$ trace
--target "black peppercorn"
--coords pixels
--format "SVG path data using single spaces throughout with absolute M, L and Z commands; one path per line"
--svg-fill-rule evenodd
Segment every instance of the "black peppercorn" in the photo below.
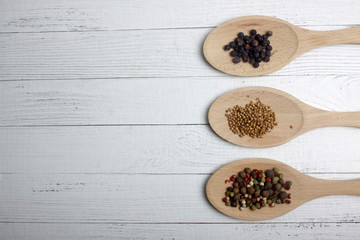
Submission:
M 270 45 L 266 46 L 266 50 L 269 51 L 273 50 L 272 49 L 272 47 L 273 46 Z
M 248 41 L 249 40 L 249 36 L 245 35 L 243 38 L 244 41 Z
M 233 48 L 237 45 L 236 44 L 235 42 L 230 42 L 230 47 Z
M 253 28 L 250 32 L 251 35 L 256 35 L 257 31 L 254 29 Z
M 283 191 L 279 193 L 279 197 L 281 200 L 285 200 L 288 196 L 288 194 L 284 191 Z
M 227 190 L 227 191 L 232 192 L 233 190 L 233 188 L 232 187 L 228 187 Z
M 241 177 L 237 177 L 236 180 L 236 182 L 241 183 L 245 180 Z
M 230 45 L 225 45 L 224 48 L 225 51 L 227 51 L 231 49 Z
M 251 44 L 253 45 L 251 46 L 258 46 L 258 41 L 256 40 L 252 40 Z
M 259 66 L 259 62 L 255 62 L 253 65 L 254 68 L 258 68 Z
M 244 37 L 244 33 L 243 32 L 239 32 L 238 35 L 238 37 L 242 39 Z
M 237 52 L 235 51 L 231 51 L 230 54 L 230 56 L 234 57 L 237 56 Z
M 268 36 L 272 36 L 273 32 L 271 31 L 267 31 L 266 34 Z
M 247 190 L 248 189 L 244 186 L 240 188 L 240 193 L 242 194 L 246 194 Z
M 236 64 L 241 62 L 241 59 L 238 57 L 234 57 L 233 59 L 233 63 L 237 63 Z
M 255 59 L 254 58 L 250 58 L 249 62 L 250 64 L 254 64 L 255 63 Z
M 235 194 L 239 193 L 239 188 L 237 187 L 233 189 L 233 191 Z
M 231 207 L 237 207 L 237 202 L 236 201 L 232 201 L 231 203 Z
M 269 62 L 270 60 L 271 59 L 267 56 L 266 55 L 263 59 L 264 62 Z
M 248 174 L 252 173 L 251 172 L 251 169 L 249 168 L 245 168 L 244 171 Z
M 262 196 L 266 198 L 270 195 L 269 191 L 265 190 L 264 189 L 261 193 Z
M 242 172 L 239 172 L 239 176 L 244 179 L 245 177 L 246 179 L 246 173 L 244 171 L 240 171 Z
M 234 182 L 233 185 L 234 188 L 238 188 L 239 187 L 239 183 L 238 182 Z
M 265 171 L 265 173 L 266 177 L 270 178 L 274 178 L 275 172 L 272 170 L 269 169 Z
M 267 190 L 272 188 L 272 183 L 268 182 L 266 182 L 264 186 L 264 189 Z
M 242 62 L 248 62 L 249 60 L 250 59 L 246 56 L 243 56 L 242 60 L 244 61 Z
M 248 193 L 250 194 L 254 194 L 255 190 L 255 188 L 251 187 L 247 189 Z

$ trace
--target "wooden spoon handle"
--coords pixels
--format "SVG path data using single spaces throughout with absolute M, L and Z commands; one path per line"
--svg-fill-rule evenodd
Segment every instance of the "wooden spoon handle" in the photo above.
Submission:
M 299 39 L 299 54 L 304 53 L 312 49 L 317 48 L 322 46 L 338 44 L 351 43 L 360 43 L 360 26 L 339 30 L 327 31 L 314 31 L 302 29 L 299 29 L 296 31 Z
M 306 188 L 310 188 L 310 194 L 315 197 L 319 197 L 331 195 L 351 195 L 360 196 L 360 179 L 346 180 L 330 180 L 316 179 L 315 183 L 314 181 L 312 185 L 313 186 L 309 186 Z
M 305 121 L 307 126 L 311 129 L 323 127 L 334 126 L 341 126 L 360 127 L 360 112 L 331 112 L 319 110 L 310 113 L 305 116 Z

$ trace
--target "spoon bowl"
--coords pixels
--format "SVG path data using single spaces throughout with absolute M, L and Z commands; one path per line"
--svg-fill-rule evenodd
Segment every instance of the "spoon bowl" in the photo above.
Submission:
M 285 21 L 276 18 L 263 16 L 247 16 L 231 20 L 220 25 L 211 32 L 207 37 L 203 46 L 203 52 L 206 59 L 212 66 L 221 71 L 229 74 L 241 76 L 255 76 L 262 75 L 274 72 L 282 68 L 302 54 L 314 48 L 327 45 L 343 43 L 360 43 L 360 27 L 356 27 L 342 30 L 332 31 L 312 31 L 295 26 Z M 228 52 L 223 50 L 224 46 L 237 37 L 238 32 L 243 32 L 248 35 L 251 29 L 256 29 L 260 34 L 264 34 L 270 30 L 274 33 L 269 39 L 273 48 L 271 62 L 261 62 L 258 68 L 254 68 L 251 64 L 246 63 L 234 64 L 231 59 Z
M 276 89 L 264 87 L 247 87 L 234 90 L 223 95 L 214 101 L 209 110 L 208 117 L 210 125 L 217 134 L 224 139 L 230 142 L 241 146 L 250 147 L 270 147 L 283 144 L 300 135 L 315 128 L 330 126 L 349 126 L 360 127 L 360 112 L 341 113 L 337 112 L 330 112 L 314 108 L 302 102 L 289 94 Z M 271 131 L 262 136 L 262 138 L 252 138 L 248 136 L 239 137 L 230 130 L 227 119 L 225 115 L 226 110 L 236 105 L 244 106 L 251 101 L 255 102 L 257 98 L 264 104 L 270 106 L 276 115 L 276 121 L 278 125 L 274 127 Z
M 206 186 L 206 195 L 211 204 L 219 211 L 231 217 L 243 220 L 255 220 L 257 221 L 275 218 L 283 215 L 291 211 L 310 200 L 321 197 L 331 195 L 353 195 L 360 196 L 360 179 L 352 180 L 344 180 L 340 181 L 332 180 L 325 180 L 312 177 L 302 173 L 291 167 L 281 162 L 269 159 L 259 158 L 254 159 L 249 159 L 232 162 L 217 170 L 209 179 Z M 278 204 L 273 208 L 268 206 L 255 211 L 252 211 L 247 208 L 241 211 L 237 208 L 227 207 L 222 200 L 226 191 L 226 188 L 232 186 L 231 182 L 226 184 L 224 183 L 225 179 L 229 179 L 230 176 L 236 174 L 244 169 L 245 167 L 249 167 L 252 169 L 260 169 L 265 170 L 277 167 L 284 176 L 284 179 L 288 181 L 292 181 L 291 189 L 286 192 L 291 193 L 291 204 Z

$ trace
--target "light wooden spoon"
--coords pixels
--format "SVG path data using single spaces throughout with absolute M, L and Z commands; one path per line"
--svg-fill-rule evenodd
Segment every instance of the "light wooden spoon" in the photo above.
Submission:
M 221 71 L 229 74 L 241 76 L 258 76 L 274 72 L 282 68 L 296 58 L 306 52 L 312 49 L 327 45 L 346 43 L 360 43 L 360 27 L 355 27 L 341 30 L 329 31 L 313 31 L 301 28 L 279 19 L 271 17 L 261 16 L 248 16 L 234 19 L 220 25 L 211 32 L 207 37 L 203 46 L 203 52 L 206 59 L 212 66 Z M 271 30 L 274 36 L 268 37 L 273 48 L 272 53 L 274 53 L 269 62 L 261 62 L 259 68 L 254 68 L 248 63 L 243 63 L 235 64 L 233 63 L 228 51 L 224 51 L 223 47 L 230 42 L 234 40 L 239 32 L 243 32 L 248 36 L 251 29 L 256 29 L 261 34 L 265 34 L 265 32 Z
M 330 112 L 312 107 L 304 103 L 292 96 L 282 91 L 276 89 L 264 87 L 247 87 L 231 91 L 223 95 L 216 100 L 209 109 L 208 118 L 211 128 L 221 137 L 230 142 L 241 146 L 250 147 L 270 147 L 283 144 L 300 135 L 314 129 L 323 127 L 334 126 L 345 126 L 360 127 L 360 112 Z M 252 138 L 248 136 L 239 137 L 230 130 L 227 119 L 225 115 L 226 110 L 236 105 L 244 106 L 251 101 L 255 102 L 257 97 L 264 104 L 270 106 L 276 115 L 276 121 L 279 124 L 260 138 Z
M 243 220 L 263 220 L 275 218 L 283 215 L 291 211 L 310 200 L 321 197 L 331 195 L 353 195 L 360 196 L 360 179 L 350 180 L 324 180 L 308 176 L 281 162 L 269 159 L 258 158 L 256 159 L 249 159 L 236 161 L 226 165 L 215 172 L 208 181 L 206 187 L 206 194 L 208 199 L 215 208 L 226 215 L 235 218 Z M 260 169 L 264 171 L 272 168 L 277 167 L 284 176 L 284 180 L 293 182 L 290 190 L 286 190 L 287 193 L 291 193 L 291 204 L 278 204 L 274 207 L 269 207 L 268 205 L 258 210 L 252 211 L 248 208 L 241 211 L 237 208 L 225 206 L 224 202 L 221 199 L 225 197 L 226 187 L 232 187 L 232 182 L 225 184 L 225 180 L 231 178 L 229 177 L 235 174 L 236 175 L 246 167 L 250 167 L 252 169 Z

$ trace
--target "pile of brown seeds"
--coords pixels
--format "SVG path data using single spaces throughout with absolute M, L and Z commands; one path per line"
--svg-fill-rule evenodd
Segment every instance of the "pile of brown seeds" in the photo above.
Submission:
M 276 118 L 276 114 L 271 110 L 270 106 L 265 105 L 257 98 L 255 103 L 251 101 L 243 107 L 237 105 L 233 107 L 226 110 L 225 115 L 227 118 L 230 129 L 233 133 L 238 135 L 241 137 L 247 135 L 253 138 L 261 138 L 265 134 L 270 131 L 277 125 Z
M 274 207 L 278 204 L 284 204 L 282 203 L 291 204 L 291 194 L 286 192 L 285 190 L 290 190 L 292 183 L 293 182 L 284 180 L 284 175 L 280 173 L 278 168 L 269 169 L 263 172 L 262 170 L 254 169 L 252 170 L 248 167 L 236 175 L 232 175 L 229 179 L 225 179 L 225 184 L 232 183 L 232 187 L 226 187 L 225 197 L 222 200 L 226 206 L 237 207 L 241 210 L 249 208 L 253 211 L 267 206 Z

